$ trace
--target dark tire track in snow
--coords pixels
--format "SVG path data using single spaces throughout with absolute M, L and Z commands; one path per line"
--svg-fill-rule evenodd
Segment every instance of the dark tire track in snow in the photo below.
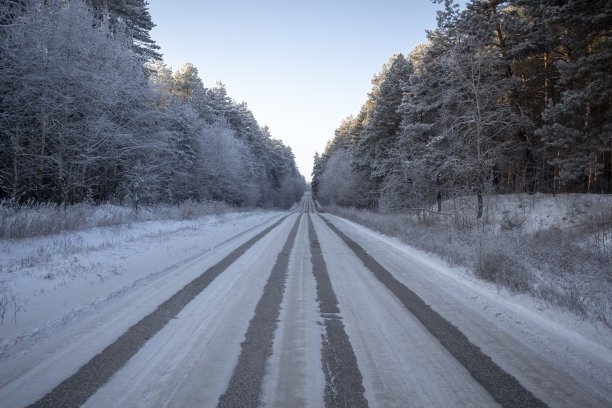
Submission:
M 77 372 L 54 388 L 49 393 L 28 407 L 80 407 L 116 372 L 133 356 L 142 348 L 147 341 L 157 333 L 216 278 L 258 241 L 282 223 L 289 215 L 282 218 L 247 241 L 189 283 L 160 305 L 155 310 L 132 326 L 114 342 L 80 368 Z
M 280 308 L 285 290 L 290 253 L 293 247 L 302 215 L 300 214 L 295 222 L 281 251 L 278 255 L 261 297 L 256 306 L 254 316 L 249 323 L 245 338 L 241 345 L 241 351 L 230 382 L 225 392 L 219 399 L 218 407 L 257 407 L 261 406 L 260 396 L 267 359 L 272 353 L 274 334 L 277 327 L 280 313 Z
M 523 387 L 517 379 L 500 368 L 489 356 L 485 354 L 475 345 L 455 326 L 438 314 L 415 293 L 399 281 L 385 268 L 372 257 L 358 244 L 341 231 L 326 218 L 320 216 L 329 228 L 338 235 L 366 266 L 402 303 L 449 352 L 456 359 L 465 367 L 475 380 L 483 386 L 487 391 L 502 407 L 513 408 L 527 408 L 546 407 L 547 405 L 537 398 L 528 390 Z
M 355 354 L 343 324 L 339 315 L 340 311 L 335 293 L 334 293 L 318 239 L 310 215 L 308 215 L 308 225 L 313 273 L 315 277 L 317 294 L 320 312 L 324 320 L 325 333 L 322 340 L 322 366 L 326 381 L 324 397 L 326 407 L 368 407 L 368 402 L 364 395 L 365 390 L 362 383 L 362 376 L 358 366 Z

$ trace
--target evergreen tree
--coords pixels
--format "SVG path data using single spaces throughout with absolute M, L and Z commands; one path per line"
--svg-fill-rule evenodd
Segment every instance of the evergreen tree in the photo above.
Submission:
M 149 31 L 156 26 L 152 21 L 148 8 L 148 3 L 144 0 L 87 0 L 96 12 L 96 16 L 101 20 L 108 19 L 111 28 L 114 32 L 128 35 L 131 41 L 133 50 L 138 54 L 148 59 L 150 58 L 160 60 L 162 57 L 159 51 L 160 47 L 151 39 Z
M 395 55 L 372 82 L 374 86 L 357 118 L 343 121 L 321 155 L 314 156 L 313 190 L 319 198 L 355 206 L 355 196 L 367 197 L 366 193 L 342 190 L 332 171 L 346 176 L 349 167 L 353 175 L 362 172 L 371 176 L 360 184 L 367 186 L 369 207 L 392 211 L 437 204 L 440 211 L 442 199 L 458 195 L 475 194 L 478 198 L 477 215 L 482 217 L 484 192 L 529 191 L 575 191 L 612 192 L 612 153 L 610 56 L 612 17 L 609 0 L 582 1 L 470 0 L 463 11 L 451 0 L 434 0 L 443 7 L 438 13 L 438 28 L 427 33 L 428 43 L 417 47 L 407 56 L 399 75 L 391 75 L 393 63 L 400 61 Z
M 549 162 L 555 167 L 555 191 L 569 190 L 608 192 L 612 191 L 612 125 L 610 120 L 612 116 L 612 79 L 610 75 L 612 64 L 612 6 L 609 1 L 593 1 L 584 2 L 574 1 L 560 2 L 546 2 L 541 5 L 542 17 L 549 22 L 551 32 L 556 36 L 556 48 L 564 57 L 555 63 L 560 75 L 558 86 L 563 87 L 559 97 L 550 99 L 543 114 L 545 124 L 538 132 L 546 146 L 551 149 L 554 156 Z
M 391 166 L 389 161 L 399 132 L 402 118 L 398 109 L 403 99 L 403 86 L 408 80 L 413 70 L 412 62 L 408 60 L 400 53 L 390 58 L 389 62 L 385 65 L 378 79 L 374 106 L 364 128 L 360 133 L 359 140 L 360 159 L 364 162 L 369 163 L 372 184 L 372 188 L 378 190 L 382 182 L 390 170 Z

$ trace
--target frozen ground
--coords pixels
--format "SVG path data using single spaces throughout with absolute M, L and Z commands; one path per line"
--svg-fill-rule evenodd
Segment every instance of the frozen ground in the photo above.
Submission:
M 15 301 L 16 308 L 9 309 L 0 328 L 0 387 L 10 386 L 0 391 L 0 401 L 8 401 L 2 397 L 8 391 L 21 388 L 24 395 L 32 392 L 32 387 L 23 387 L 30 377 L 45 378 L 40 372 L 46 370 L 52 371 L 54 376 L 48 376 L 50 382 L 57 376 L 71 373 L 93 355 L 188 282 L 206 269 L 206 265 L 221 255 L 226 246 L 245 239 L 269 221 L 277 219 L 280 213 L 268 212 L 214 214 L 191 221 L 154 221 L 135 223 L 125 226 L 105 227 L 41 237 L 0 241 L 0 249 L 2 270 L 0 277 L 10 301 Z M 79 341 L 67 348 L 62 346 L 78 334 Z M 126 307 L 133 310 L 127 318 L 121 313 Z M 20 382 L 11 382 L 21 376 Z
M 265 406 L 323 406 L 329 372 L 322 353 L 322 338 L 329 318 L 342 323 L 355 356 L 369 406 L 496 406 L 489 389 L 479 384 L 453 354 L 402 303 L 322 219 L 302 205 L 300 214 L 291 214 L 229 266 L 155 335 L 87 401 L 87 406 L 213 406 L 226 389 L 241 352 L 241 343 L 267 280 L 292 226 L 299 221 L 295 242 L 289 256 L 285 289 L 272 349 L 266 365 L 260 399 Z M 189 221 L 149 221 L 121 227 L 105 227 L 44 237 L 2 241 L 2 278 L 20 303 L 16 317 L 7 314 L 0 328 L 0 406 L 23 406 L 39 399 L 185 285 L 289 212 L 254 212 L 204 217 Z M 328 214 L 323 215 L 442 317 L 456 327 L 499 366 L 550 407 L 607 406 L 612 402 L 612 330 L 601 322 L 586 320 L 525 293 L 518 293 L 476 278 L 467 267 L 449 266 L 448 262 L 353 222 Z M 312 236 L 307 229 L 310 216 L 340 311 L 332 315 L 321 312 L 314 275 Z

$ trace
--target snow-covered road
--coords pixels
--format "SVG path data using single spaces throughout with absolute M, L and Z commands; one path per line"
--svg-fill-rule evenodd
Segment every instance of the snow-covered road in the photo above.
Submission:
M 0 407 L 49 406 L 127 407 L 252 406 L 293 407 L 370 406 L 374 407 L 493 406 L 612 407 L 612 331 L 543 306 L 531 299 L 511 296 L 398 242 L 335 216 L 316 213 L 310 195 L 306 195 L 296 212 L 242 219 L 234 236 L 212 236 L 209 250 L 191 253 L 166 273 L 159 273 L 77 318 L 64 320 L 64 329 L 42 330 L 39 342 L 33 334 L 14 336 L 0 356 Z

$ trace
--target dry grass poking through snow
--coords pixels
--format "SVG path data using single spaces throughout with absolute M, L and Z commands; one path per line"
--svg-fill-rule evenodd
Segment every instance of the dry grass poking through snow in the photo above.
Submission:
M 438 255 L 453 265 L 469 267 L 475 276 L 516 293 L 527 293 L 569 310 L 583 317 L 612 326 L 612 196 L 572 194 L 554 196 L 541 194 L 531 195 L 515 194 L 491 196 L 486 199 L 484 216 L 480 220 L 476 218 L 476 197 L 457 198 L 443 203 L 442 215 L 424 210 L 408 214 L 384 214 L 327 205 L 323 210 L 359 223 L 382 233 L 394 236 L 412 246 Z
M 84 241 L 74 232 L 81 231 L 91 231 L 95 228 L 106 227 L 114 227 L 118 229 L 146 221 L 181 222 L 192 220 L 208 215 L 218 215 L 238 210 L 224 203 L 208 201 L 200 202 L 188 200 L 178 205 L 172 206 L 164 205 L 141 207 L 138 212 L 129 207 L 108 204 L 100 205 L 77 204 L 63 208 L 53 204 L 19 205 L 9 202 L 0 202 L 0 275 L 0 325 L 10 320 L 16 323 L 18 313 L 23 310 L 25 301 L 13 291 L 11 281 L 22 274 L 36 274 L 41 280 L 58 281 L 61 286 L 65 280 L 87 277 L 103 283 L 106 276 L 111 276 L 120 273 L 115 265 L 105 269 L 98 263 L 87 261 L 88 253 L 117 245 L 114 237 L 97 241 L 93 244 Z M 187 228 L 183 225 L 178 224 L 174 228 Z
M 84 230 L 92 228 L 127 224 L 140 221 L 177 220 L 194 219 L 205 215 L 225 213 L 235 209 L 222 202 L 207 201 L 199 202 L 192 200 L 187 200 L 175 206 L 164 205 L 150 206 L 141 206 L 137 212 L 130 207 L 107 204 L 99 205 L 77 204 L 63 208 L 54 204 L 14 205 L 9 202 L 0 202 L 0 239 L 13 239 L 33 237 L 56 234 L 68 231 Z

